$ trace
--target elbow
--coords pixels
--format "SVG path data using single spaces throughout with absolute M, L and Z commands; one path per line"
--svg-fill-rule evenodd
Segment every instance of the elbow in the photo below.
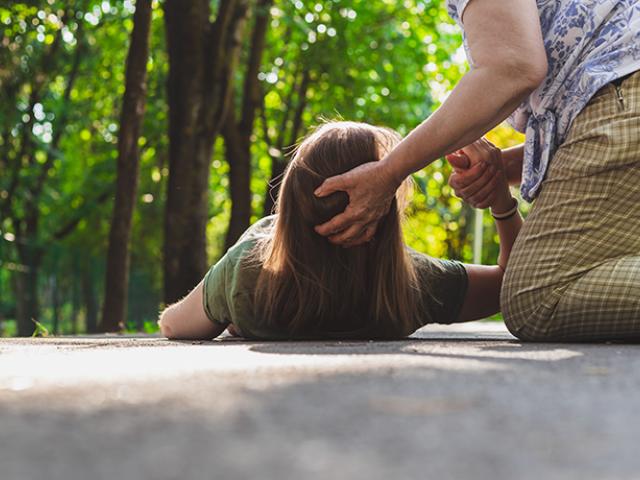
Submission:
M 486 65 L 491 72 L 494 79 L 509 90 L 520 101 L 530 94 L 540 86 L 546 78 L 548 71 L 548 66 L 546 55 L 521 55 L 514 52 L 507 56 L 503 56 L 492 59 L 491 64 Z
M 518 82 L 518 89 L 523 95 L 528 95 L 538 88 L 543 82 L 547 76 L 548 72 L 548 64 L 546 55 L 535 55 L 530 58 L 523 58 L 515 59 L 509 63 L 509 71 L 505 73 Z
M 524 73 L 523 75 L 525 87 L 528 91 L 530 93 L 537 89 L 544 81 L 548 73 L 548 63 L 547 63 L 546 57 L 541 60 L 533 62 L 528 62 L 524 69 Z
M 174 316 L 171 307 L 167 307 L 161 314 L 159 319 L 157 323 L 160 329 L 161 334 L 168 339 L 177 339 L 175 333 L 175 329 L 173 324 L 173 320 Z

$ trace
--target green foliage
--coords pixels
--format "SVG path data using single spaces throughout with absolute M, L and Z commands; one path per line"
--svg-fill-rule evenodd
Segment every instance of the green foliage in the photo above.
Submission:
M 18 179 L 8 216 L 0 216 L 0 320 L 15 316 L 16 274 L 21 268 L 18 246 L 36 245 L 44 249 L 38 293 L 43 307 L 39 325 L 52 331 L 57 314 L 57 332 L 73 332 L 86 328 L 88 288 L 101 303 L 105 258 L 116 171 L 118 116 L 124 90 L 125 59 L 132 25 L 132 1 L 60 0 L 34 0 L 2 4 L 0 13 L 0 209 L 9 194 L 14 171 Z M 261 216 L 273 160 L 282 161 L 298 139 L 322 118 L 340 117 L 389 126 L 405 135 L 433 111 L 466 70 L 460 54 L 461 34 L 447 16 L 443 1 L 431 0 L 314 0 L 275 0 L 260 77 L 265 102 L 252 137 L 254 220 Z M 167 175 L 167 64 L 162 7 L 156 1 L 153 12 L 147 107 L 140 146 L 142 150 L 138 199 L 133 220 L 129 328 L 153 332 L 161 299 L 163 217 Z M 435 256 L 470 260 L 473 213 L 453 196 L 446 182 L 450 167 L 442 160 L 415 175 L 416 192 L 408 213 L 405 233 L 408 244 Z M 208 237 L 211 262 L 221 255 L 229 217 L 228 166 L 224 160 L 222 140 L 218 139 L 212 161 Z M 37 235 L 27 236 L 16 230 L 16 222 L 29 210 L 30 192 L 50 158 L 43 188 L 36 202 L 40 218 Z M 494 261 L 498 250 L 490 219 L 486 218 L 485 261 Z M 493 133 L 493 140 L 505 146 L 518 140 L 503 127 Z M 239 89 L 243 81 L 245 53 L 236 79 Z M 78 67 L 72 86 L 66 94 L 77 58 Z M 301 109 L 300 128 L 295 129 L 297 108 Z M 5 323 L 6 335 L 13 324 Z
M 152 320 L 146 320 L 141 324 L 138 322 L 127 322 L 124 332 L 125 334 L 129 334 L 141 332 L 148 334 L 158 333 L 160 329 L 157 323 L 157 318 Z

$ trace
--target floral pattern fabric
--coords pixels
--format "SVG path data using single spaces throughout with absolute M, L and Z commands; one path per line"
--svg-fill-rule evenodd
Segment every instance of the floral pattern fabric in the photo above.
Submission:
M 573 121 L 597 91 L 610 82 L 634 72 L 640 70 L 640 0 L 537 0 L 540 21 L 549 67 L 547 76 L 540 86 L 513 112 L 508 121 L 514 128 L 526 135 L 521 192 L 524 199 L 531 201 L 536 197 L 554 153 L 566 138 Z M 470 0 L 447 0 L 449 14 L 463 28 L 462 15 Z M 469 62 L 473 68 L 473 61 L 465 39 L 465 48 Z

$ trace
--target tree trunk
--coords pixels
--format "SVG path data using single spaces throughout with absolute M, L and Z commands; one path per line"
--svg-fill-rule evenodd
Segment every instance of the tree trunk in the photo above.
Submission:
M 219 0 L 215 23 L 210 22 L 210 0 L 166 0 L 165 5 L 165 17 L 169 58 L 168 98 L 169 102 L 169 175 L 165 216 L 164 262 L 164 297 L 167 304 L 179 300 L 202 279 L 207 267 L 206 246 L 206 226 L 208 219 L 208 190 L 210 163 L 214 142 L 229 107 L 229 95 L 241 45 L 249 0 Z
M 25 291 L 26 289 L 26 273 L 20 270 L 15 272 L 12 277 L 12 281 L 15 297 L 15 316 L 18 334 L 20 336 L 20 325 L 24 323 L 24 318 L 28 318 L 28 314 L 26 311 L 26 303 L 25 299 L 26 295 Z M 25 332 L 25 335 L 31 335 L 31 333 Z
M 120 119 L 120 129 L 118 141 L 117 184 L 115 203 L 110 232 L 106 266 L 105 300 L 103 306 L 100 330 L 104 332 L 119 331 L 123 329 L 127 308 L 129 275 L 131 226 L 137 188 L 139 168 L 139 151 L 138 142 L 145 106 L 146 92 L 147 65 L 149 50 L 149 36 L 152 8 L 152 0 L 137 0 L 126 69 L 126 85 Z
M 231 215 L 225 242 L 225 250 L 231 247 L 248 227 L 250 223 L 251 211 L 251 190 L 250 186 L 251 172 L 250 134 L 246 136 L 246 132 L 239 132 L 231 126 L 223 129 L 225 141 L 225 148 L 226 156 L 229 166 L 229 175 L 230 195 L 232 202 Z
M 17 300 L 20 304 L 20 308 L 17 309 L 17 318 L 18 336 L 31 336 L 35 330 L 35 321 L 39 320 L 39 309 L 38 286 L 40 264 L 39 263 L 39 254 L 32 248 L 28 247 L 24 249 L 29 251 L 19 256 L 21 263 L 26 267 L 26 271 L 18 273 L 20 290 L 21 295 Z
M 86 262 L 82 269 L 82 292 L 86 315 L 86 329 L 87 333 L 96 333 L 98 330 L 98 304 L 94 284 L 93 273 L 89 265 Z
M 258 77 L 266 42 L 266 36 L 270 18 L 270 9 L 274 0 L 258 0 L 245 75 L 239 122 L 236 121 L 235 102 L 232 102 L 233 107 L 229 109 L 224 124 L 223 131 L 226 157 L 229 165 L 229 180 L 232 205 L 230 221 L 225 242 L 225 249 L 231 247 L 249 226 L 252 211 L 251 204 L 251 137 L 254 127 L 257 112 L 262 102 L 262 93 Z
M 51 288 L 52 292 L 52 333 L 56 336 L 59 332 L 60 310 L 60 299 L 58 279 L 55 273 L 52 277 L 52 284 Z
M 35 321 L 39 321 L 39 308 L 38 287 L 39 273 L 42 251 L 37 241 L 39 213 L 36 206 L 29 202 L 26 207 L 27 212 L 24 224 L 26 230 L 16 229 L 16 233 L 20 232 L 20 236 L 17 236 L 18 252 L 19 259 L 25 270 L 19 273 L 20 296 L 17 300 L 21 303 L 17 317 L 18 336 L 31 336 L 35 330 Z
M 284 115 L 281 130 L 277 144 L 277 155 L 271 155 L 272 164 L 271 167 L 271 176 L 269 181 L 264 203 L 264 215 L 269 215 L 273 213 L 274 207 L 278 196 L 283 173 L 284 173 L 287 163 L 285 156 L 283 152 L 285 148 L 285 134 L 289 116 L 288 110 Z M 292 93 L 296 91 L 298 99 L 291 124 L 291 128 L 288 146 L 292 146 L 296 144 L 301 133 L 303 122 L 303 116 L 307 103 L 307 93 L 310 82 L 310 72 L 308 68 L 304 68 L 300 81 L 294 89 L 292 86 Z M 292 105 L 293 101 L 293 95 L 290 95 L 288 105 Z
M 78 284 L 77 277 L 79 276 L 78 261 L 74 262 L 73 274 L 71 280 L 72 311 L 71 316 L 71 334 L 76 335 L 78 331 L 78 318 L 80 309 L 80 305 L 78 288 Z

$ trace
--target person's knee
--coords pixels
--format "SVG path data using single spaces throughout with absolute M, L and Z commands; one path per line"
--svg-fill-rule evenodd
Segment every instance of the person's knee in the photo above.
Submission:
M 546 341 L 550 340 L 547 319 L 542 317 L 540 310 L 546 292 L 521 285 L 517 285 L 509 275 L 506 275 L 503 284 L 501 292 L 501 309 L 504 322 L 509 332 L 517 338 L 524 341 Z
M 501 305 L 503 320 L 509 332 L 517 338 L 523 340 L 529 340 L 528 332 L 529 328 L 527 325 L 527 315 L 522 308 L 519 308 L 520 299 L 516 298 L 515 296 L 502 294 L 501 299 Z
M 516 296 L 517 289 L 511 272 L 508 268 L 504 276 L 500 296 L 500 306 L 504 322 L 508 330 L 513 334 L 517 331 L 521 321 L 521 315 Z
M 527 342 L 548 342 L 554 340 L 553 335 L 545 328 L 541 328 L 540 323 L 526 319 L 510 317 L 511 318 L 505 318 L 505 324 L 510 333 L 519 340 Z

